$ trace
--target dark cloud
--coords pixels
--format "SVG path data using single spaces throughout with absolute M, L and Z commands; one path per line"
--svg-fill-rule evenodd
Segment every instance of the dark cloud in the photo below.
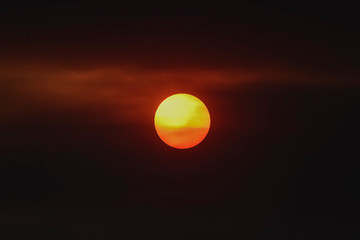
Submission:
M 359 199 L 355 193 L 358 185 L 357 146 L 359 106 L 358 33 L 355 27 L 354 10 L 329 3 L 325 6 L 312 3 L 291 4 L 245 3 L 235 5 L 225 2 L 221 4 L 175 3 L 160 4 L 102 3 L 79 1 L 59 1 L 50 3 L 39 1 L 34 4 L 7 4 L 0 12 L 1 45 L 0 68 L 0 95 L 2 112 L 0 122 L 0 188 L 3 192 L 0 202 L 0 236 L 5 239 L 34 237 L 38 239 L 141 238 L 156 236 L 170 239 L 219 238 L 263 239 L 267 238 L 312 239 L 339 237 L 356 238 L 356 221 L 353 213 Z M 163 99 L 177 92 L 187 92 L 200 98 L 208 107 L 211 117 L 211 128 L 207 137 L 198 147 L 184 151 L 168 148 L 156 135 L 153 119 L 156 108 Z

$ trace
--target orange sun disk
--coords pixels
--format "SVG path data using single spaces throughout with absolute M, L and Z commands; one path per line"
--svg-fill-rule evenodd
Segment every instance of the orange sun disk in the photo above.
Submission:
M 189 94 L 182 93 L 173 95 L 165 99 L 159 106 L 156 112 L 154 121 L 156 130 L 160 138 L 167 144 L 172 147 L 180 149 L 184 149 L 193 147 L 199 144 L 206 136 L 210 127 L 210 116 L 208 110 L 203 102 L 199 99 Z

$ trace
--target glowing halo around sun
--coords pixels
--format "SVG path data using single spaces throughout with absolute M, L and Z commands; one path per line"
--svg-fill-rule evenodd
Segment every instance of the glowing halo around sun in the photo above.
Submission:
M 199 144 L 206 136 L 210 127 L 210 115 L 208 110 L 205 105 L 201 100 L 190 94 L 180 93 L 171 96 L 165 99 L 159 106 L 156 111 L 154 120 L 156 132 L 162 140 L 163 142 L 172 147 L 180 149 L 184 149 L 193 147 Z

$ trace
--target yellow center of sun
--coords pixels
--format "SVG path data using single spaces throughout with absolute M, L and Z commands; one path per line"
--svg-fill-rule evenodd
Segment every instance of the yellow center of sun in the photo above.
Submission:
M 155 114 L 155 128 L 160 138 L 167 144 L 173 147 L 183 149 L 192 147 L 200 143 L 204 139 L 208 132 L 210 125 L 210 115 L 204 103 L 200 99 L 188 94 L 175 94 L 165 99 L 159 106 Z

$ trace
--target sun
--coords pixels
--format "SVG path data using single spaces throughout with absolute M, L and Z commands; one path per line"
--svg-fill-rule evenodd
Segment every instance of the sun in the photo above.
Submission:
M 169 146 L 180 149 L 185 149 L 193 147 L 199 144 L 206 136 L 210 127 L 210 115 L 208 109 L 202 101 L 196 97 L 190 94 L 180 93 L 171 96 L 165 99 L 158 107 L 154 117 L 155 128 L 160 138 Z

